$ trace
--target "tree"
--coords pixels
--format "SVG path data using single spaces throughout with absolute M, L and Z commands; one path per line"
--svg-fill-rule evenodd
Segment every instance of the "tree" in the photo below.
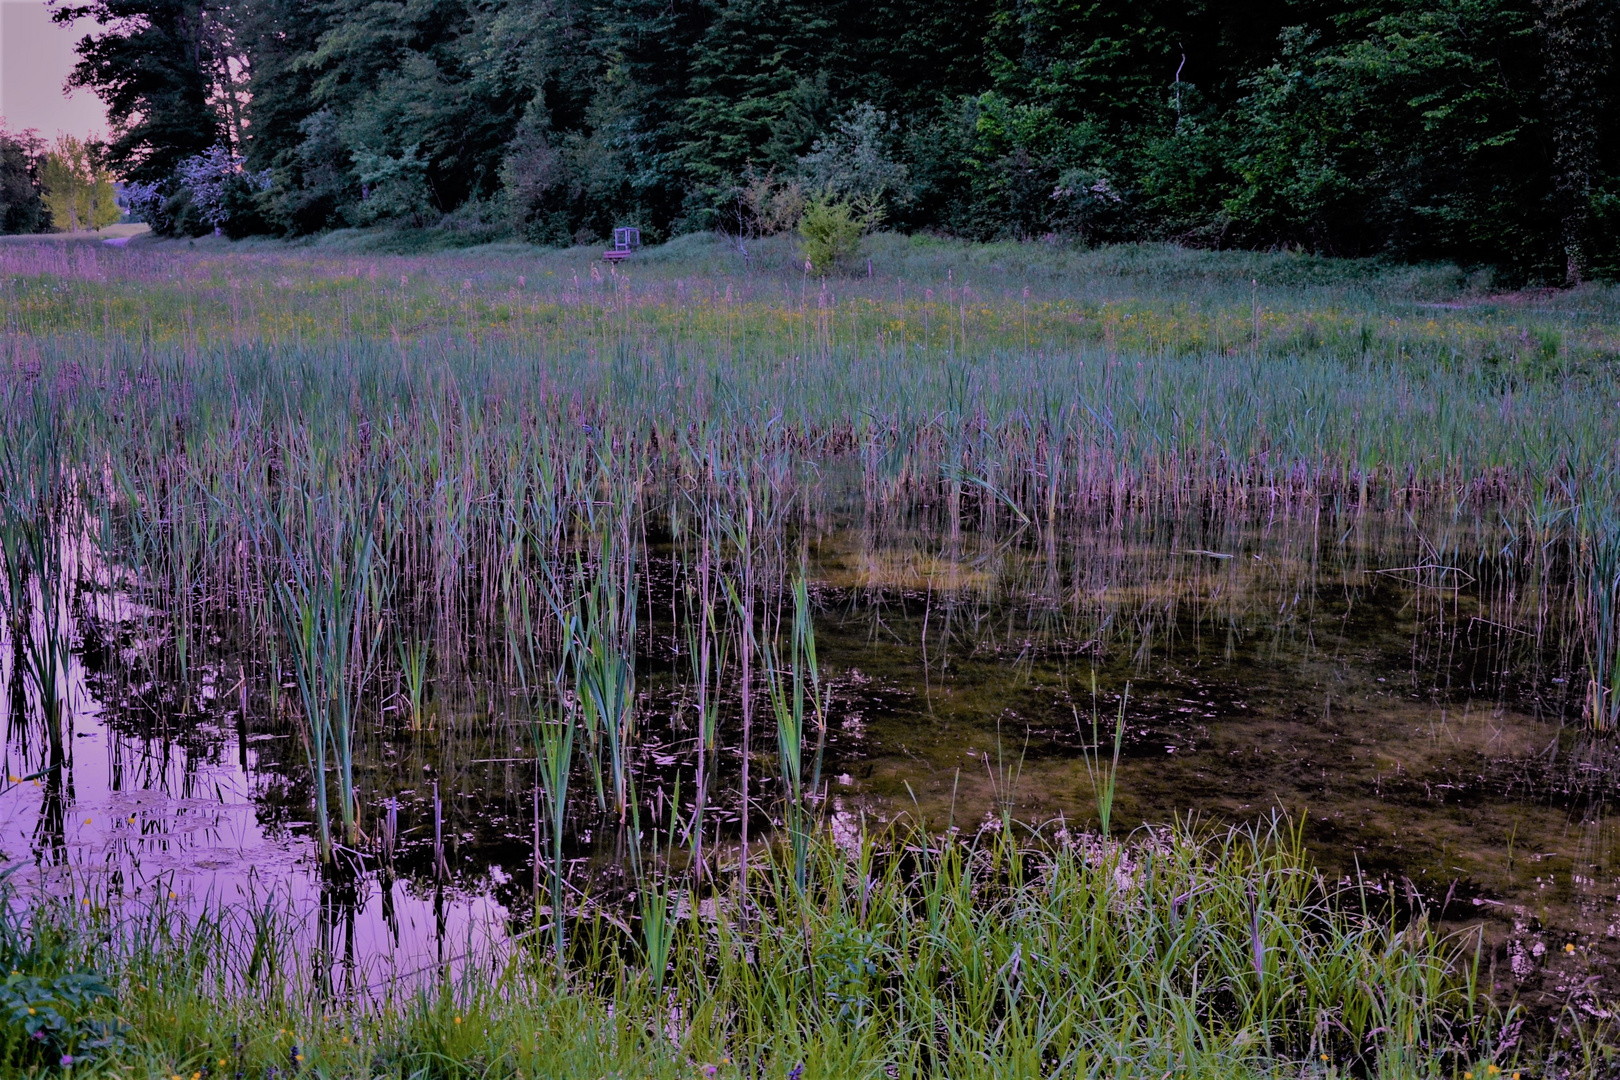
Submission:
M 97 230 L 118 220 L 121 214 L 111 176 L 99 159 L 98 146 L 64 134 L 44 156 L 39 176 L 44 199 L 55 228 L 66 231 Z
M 32 131 L 12 132 L 0 126 L 0 233 L 11 234 L 40 232 L 50 228 L 51 216 L 41 196 L 38 172 L 43 149 L 41 142 Z
M 58 5 L 53 18 L 59 23 L 72 24 L 88 19 L 104 29 L 99 34 L 86 35 L 77 46 L 79 58 L 68 85 L 91 90 L 106 104 L 115 135 L 105 153 L 109 165 L 130 181 L 166 182 L 180 160 L 207 150 L 227 137 L 227 125 L 216 104 L 227 97 L 218 82 L 223 66 L 213 47 L 218 16 L 200 0 L 97 0 L 85 6 Z
M 1437 0 L 1422 7 L 1397 7 L 1330 45 L 1304 26 L 1286 33 L 1278 60 L 1250 79 L 1233 128 L 1242 133 L 1230 154 L 1240 178 L 1225 207 L 1235 238 L 1249 243 L 1297 243 L 1316 250 L 1349 255 L 1384 251 L 1410 258 L 1440 257 L 1534 263 L 1544 223 L 1537 196 L 1541 157 L 1534 143 L 1536 81 L 1529 14 L 1511 0 Z
M 690 93 L 684 104 L 685 138 L 679 154 L 692 184 L 711 193 L 710 202 L 726 198 L 746 168 L 790 170 L 811 144 L 829 110 L 831 85 L 828 60 L 836 54 L 828 5 L 794 0 L 715 0 L 712 21 L 697 44 L 691 64 Z
M 1613 12 L 1604 0 L 1538 0 L 1537 28 L 1542 40 L 1543 66 L 1543 95 L 1552 150 L 1552 204 L 1558 223 L 1558 245 L 1566 284 L 1579 284 L 1588 262 L 1593 196 L 1599 158 L 1598 147 L 1603 141 L 1602 120 L 1608 104 L 1603 91 L 1613 50 L 1610 35 Z

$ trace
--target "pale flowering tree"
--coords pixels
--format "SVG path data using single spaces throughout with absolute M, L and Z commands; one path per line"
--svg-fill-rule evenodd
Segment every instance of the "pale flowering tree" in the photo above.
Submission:
M 217 144 L 207 151 L 181 161 L 176 170 L 176 178 L 189 195 L 201 219 L 212 227 L 215 235 L 220 235 L 231 215 L 229 203 L 232 187 L 244 187 L 254 191 L 266 190 L 271 182 L 269 172 L 253 173 L 246 170 L 244 159 L 221 144 Z

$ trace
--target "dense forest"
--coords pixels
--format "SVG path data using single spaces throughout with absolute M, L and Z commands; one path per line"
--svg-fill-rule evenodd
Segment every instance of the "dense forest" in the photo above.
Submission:
M 1156 238 L 1209 246 L 1297 246 L 1318 252 L 1491 264 L 1514 278 L 1560 281 L 1620 273 L 1620 167 L 1612 36 L 1616 0 L 870 0 L 99 0 L 82 7 L 63 0 L 55 17 L 85 30 L 73 83 L 103 97 L 116 129 L 104 153 L 111 169 L 137 184 L 137 210 L 164 231 L 293 234 L 390 222 L 561 244 L 604 236 L 616 224 L 638 224 L 650 238 L 715 227 L 742 234 L 779 229 L 806 197 L 825 191 L 863 203 L 890 227 L 976 238 L 1058 239 L 1087 243 Z

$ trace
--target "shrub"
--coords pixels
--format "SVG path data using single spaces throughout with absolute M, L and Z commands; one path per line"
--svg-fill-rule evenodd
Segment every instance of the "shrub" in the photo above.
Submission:
M 880 222 L 884 214 L 874 198 L 864 198 L 858 201 L 838 198 L 825 189 L 808 200 L 799 221 L 799 232 L 804 242 L 802 252 L 810 267 L 819 271 L 827 271 L 845 262 L 857 255 L 863 235 Z

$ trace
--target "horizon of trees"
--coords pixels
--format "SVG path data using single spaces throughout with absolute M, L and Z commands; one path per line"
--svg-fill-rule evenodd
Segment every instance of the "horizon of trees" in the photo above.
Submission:
M 105 146 L 93 138 L 82 139 L 65 134 L 48 144 L 33 131 L 11 131 L 0 117 L 0 234 L 98 230 L 121 219 L 124 215 L 112 175 L 105 162 Z
M 819 191 L 879 205 L 889 226 L 979 239 L 1060 237 L 1086 243 L 1163 239 L 1204 246 L 1297 247 L 1324 253 L 1490 264 L 1514 278 L 1565 281 L 1620 273 L 1620 191 L 1613 0 L 1140 0 L 365 0 L 51 0 L 57 21 L 86 27 L 72 84 L 100 95 L 115 127 L 104 161 L 141 196 L 140 211 L 160 232 L 298 235 L 347 226 L 406 225 L 561 244 L 607 236 L 615 224 L 637 224 L 651 240 L 691 230 L 769 231 L 782 208 Z

